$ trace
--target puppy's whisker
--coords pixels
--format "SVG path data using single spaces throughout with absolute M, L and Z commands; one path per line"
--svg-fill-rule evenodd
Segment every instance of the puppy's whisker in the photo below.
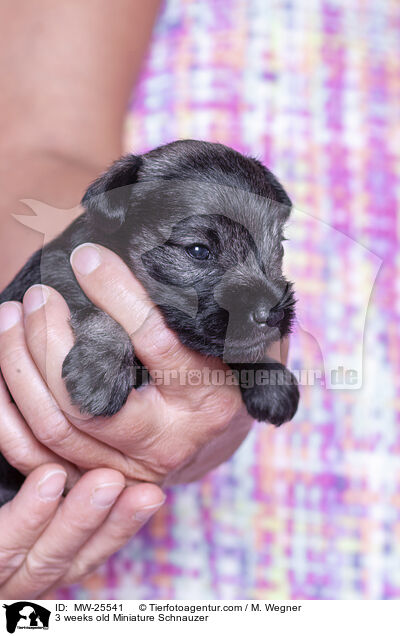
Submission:
M 297 302 L 297 300 L 293 300 L 293 301 L 283 304 L 278 305 L 279 309 L 286 309 L 294 306 Z

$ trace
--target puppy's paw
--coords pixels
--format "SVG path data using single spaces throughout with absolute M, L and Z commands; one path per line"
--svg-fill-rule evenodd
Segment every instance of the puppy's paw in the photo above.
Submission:
M 242 397 L 249 414 L 257 420 L 262 422 L 266 421 L 276 426 L 278 426 L 292 419 L 297 411 L 299 399 L 299 391 L 295 377 L 286 370 L 285 371 L 290 377 L 290 383 L 280 384 L 275 385 L 267 384 L 253 387 L 246 389 L 242 389 Z
M 95 416 L 111 416 L 118 412 L 125 403 L 135 383 L 135 358 L 132 346 L 115 344 L 114 348 L 102 348 L 92 340 L 79 339 L 75 344 L 65 359 L 62 368 L 62 375 L 64 379 L 73 404 L 79 406 L 81 412 Z

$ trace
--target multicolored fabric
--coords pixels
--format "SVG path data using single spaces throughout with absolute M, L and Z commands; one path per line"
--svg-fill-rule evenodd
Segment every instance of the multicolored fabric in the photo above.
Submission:
M 318 370 L 342 360 L 345 370 L 358 363 L 356 385 L 328 388 L 321 381 L 302 388 L 302 404 L 294 421 L 278 430 L 258 424 L 233 459 L 196 484 L 169 489 L 166 507 L 129 544 L 82 584 L 59 590 L 58 598 L 182 599 L 186 598 L 347 599 L 400 598 L 400 486 L 399 371 L 400 279 L 396 216 L 400 193 L 400 5 L 396 0 L 168 0 L 160 17 L 149 57 L 127 119 L 126 148 L 137 153 L 177 138 L 194 138 L 219 141 L 263 160 L 282 181 L 300 211 L 293 216 L 287 261 L 299 298 L 299 324 L 291 344 L 291 368 Z M 363 347 L 363 365 L 357 356 Z

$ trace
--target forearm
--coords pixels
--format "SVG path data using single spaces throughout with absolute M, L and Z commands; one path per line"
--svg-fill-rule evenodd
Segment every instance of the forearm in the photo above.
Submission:
M 0 285 L 4 286 L 33 250 L 40 246 L 44 237 L 18 223 L 11 215 L 28 213 L 27 207 L 18 202 L 24 198 L 37 199 L 58 208 L 70 208 L 77 204 L 87 184 L 114 159 L 121 154 L 123 122 L 128 100 L 145 52 L 159 5 L 159 0 L 150 0 L 145 3 L 122 0 L 111 3 L 106 0 L 77 0 L 55 3 L 51 0 L 19 1 L 3 0 L 0 7 L 0 81 L 2 88 L 0 96 L 0 180 L 2 192 L 0 207 L 0 249 L 2 256 Z
M 120 152 L 123 121 L 128 99 L 143 59 L 160 0 L 148 0 L 144 3 L 133 0 L 94 0 L 59 2 L 51 0 L 19 0 L 18 4 L 10 0 L 2 0 L 0 7 L 0 78 L 2 89 L 0 96 L 0 109 L 3 115 L 0 125 L 0 139 L 8 138 L 11 146 L 17 145 L 35 150 L 41 148 L 63 152 L 75 159 L 105 165 Z

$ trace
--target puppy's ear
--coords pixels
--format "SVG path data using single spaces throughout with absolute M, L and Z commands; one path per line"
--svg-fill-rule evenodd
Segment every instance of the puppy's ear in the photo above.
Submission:
M 128 155 L 114 162 L 114 163 L 107 172 L 102 175 L 90 185 L 82 199 L 81 203 L 88 213 L 91 220 L 98 228 L 103 229 L 110 233 L 116 232 L 120 228 L 124 222 L 128 211 L 131 192 L 130 186 L 137 182 L 139 168 L 142 164 L 142 160 L 140 156 Z

